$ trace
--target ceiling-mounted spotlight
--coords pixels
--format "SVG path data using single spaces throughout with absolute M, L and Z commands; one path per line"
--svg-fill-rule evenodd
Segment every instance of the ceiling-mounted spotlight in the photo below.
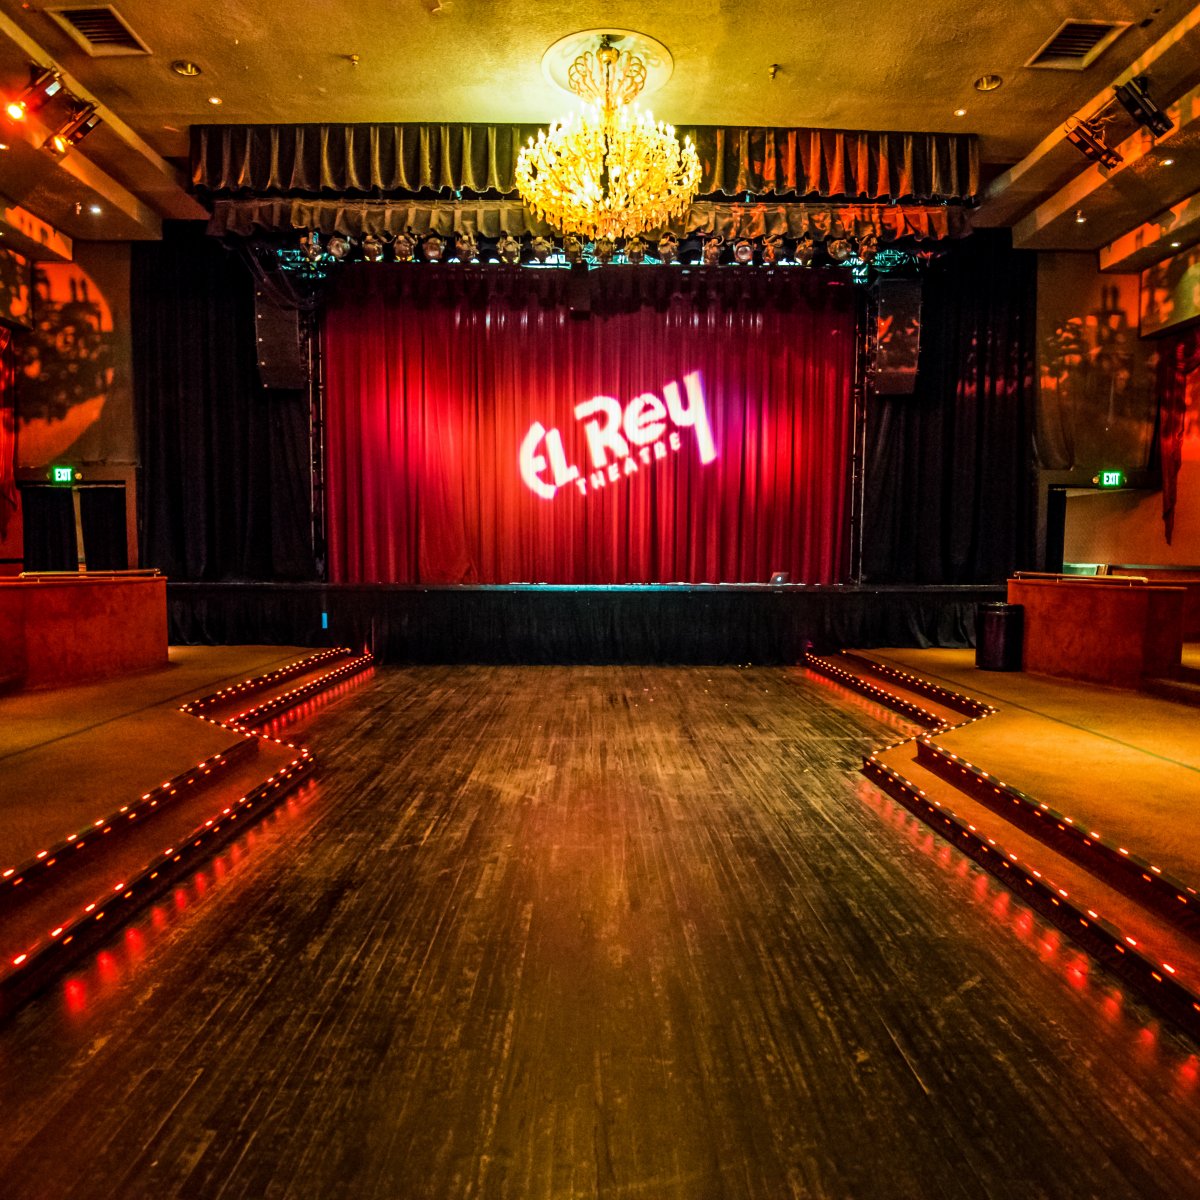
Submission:
M 1083 213 L 1082 209 L 1077 209 L 1074 218 L 1076 224 L 1081 225 L 1085 224 L 1087 220 L 1087 216 Z
M 1150 131 L 1153 136 L 1160 137 L 1171 131 L 1173 127 L 1172 122 L 1150 97 L 1146 90 L 1147 80 L 1146 76 L 1139 76 L 1116 88 L 1116 97 L 1131 116 L 1143 127 Z
M 15 121 L 23 121 L 29 113 L 36 112 L 46 105 L 63 87 L 60 75 L 54 70 L 31 65 L 31 80 L 28 86 L 14 99 L 7 104 L 5 110 L 9 118 Z
M 1100 123 L 1094 119 L 1089 122 L 1072 116 L 1064 126 L 1064 132 L 1068 140 L 1090 161 L 1097 162 L 1105 168 L 1114 168 L 1123 161 L 1123 156 L 1106 144 Z
M 97 113 L 95 105 L 85 103 L 76 107 L 64 124 L 43 142 L 43 148 L 58 157 L 63 157 L 101 123 L 101 118 Z

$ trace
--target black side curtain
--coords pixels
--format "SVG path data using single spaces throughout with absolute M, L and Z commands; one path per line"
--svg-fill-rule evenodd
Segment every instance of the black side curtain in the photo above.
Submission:
M 129 568 L 126 522 L 126 498 L 124 485 L 84 487 L 79 492 L 81 526 L 87 571 L 123 570 Z
M 316 578 L 310 536 L 308 405 L 304 392 L 266 389 L 258 379 L 252 278 L 241 258 L 193 226 L 168 224 L 163 242 L 133 244 L 132 309 L 135 390 L 144 478 L 140 496 L 144 564 L 179 580 L 299 580 Z
M 24 551 L 24 570 L 29 571 L 76 571 L 79 567 L 74 502 L 71 488 L 46 485 L 22 487 L 22 508 Z
M 252 195 L 364 196 L 405 193 L 416 195 L 461 189 L 483 195 L 515 192 L 515 167 L 520 148 L 541 129 L 536 125 L 412 124 L 193 125 L 191 157 L 193 187 L 209 196 Z M 971 134 L 858 131 L 799 128 L 699 126 L 678 128 L 678 137 L 691 136 L 701 161 L 701 195 L 814 196 L 884 200 L 965 200 L 977 194 L 979 183 L 978 142 Z
M 1036 395 L 1036 255 L 1012 250 L 1008 231 L 978 231 L 932 267 L 924 281 L 921 341 L 915 395 L 873 398 L 868 405 L 864 513 L 864 574 L 871 582 L 982 583 L 1001 581 L 1014 570 L 1034 566 L 1036 503 L 1033 437 Z

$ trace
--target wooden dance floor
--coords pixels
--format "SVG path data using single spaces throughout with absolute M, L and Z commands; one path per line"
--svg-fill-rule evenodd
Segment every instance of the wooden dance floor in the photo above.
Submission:
M 909 727 L 796 668 L 431 667 L 381 670 L 311 717 L 302 735 L 322 766 L 319 780 L 116 939 L 107 951 L 0 1027 L 0 1191 L 7 1199 L 128 1197 L 574 1200 L 578 1198 L 912 1200 L 953 1197 L 1149 1200 L 1200 1195 L 1200 1061 L 1059 936 L 858 776 L 860 756 Z

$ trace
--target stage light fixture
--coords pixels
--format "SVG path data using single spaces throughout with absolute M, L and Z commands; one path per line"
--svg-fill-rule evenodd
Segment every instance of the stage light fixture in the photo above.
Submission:
M 852 250 L 849 240 L 843 236 L 828 239 L 826 246 L 826 251 L 832 261 L 836 263 L 843 263 L 851 256 Z
M 31 80 L 28 86 L 13 100 L 6 105 L 6 113 L 12 121 L 23 121 L 29 113 L 37 112 L 63 89 L 62 79 L 53 69 L 31 66 Z
M 314 263 L 320 260 L 324 253 L 323 249 L 320 243 L 320 237 L 318 231 L 312 231 L 300 239 L 301 249 L 305 259 L 310 263 Z
M 1154 137 L 1161 137 L 1172 130 L 1174 124 L 1150 97 L 1146 89 L 1147 81 L 1146 76 L 1139 76 L 1116 88 L 1116 98 L 1139 125 L 1149 130 Z
M 1096 162 L 1108 169 L 1116 167 L 1123 161 L 1123 156 L 1106 144 L 1101 123 L 1095 118 L 1086 121 L 1072 116 L 1064 126 L 1064 132 L 1068 140 L 1090 161 Z
M 57 157 L 63 157 L 101 123 L 101 119 L 96 110 L 96 106 L 91 104 L 78 105 L 66 120 L 43 144 L 43 148 Z

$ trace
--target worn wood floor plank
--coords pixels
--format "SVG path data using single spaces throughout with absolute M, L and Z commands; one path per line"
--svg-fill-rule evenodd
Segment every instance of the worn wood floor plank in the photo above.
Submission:
M 230 1200 L 441 1197 L 522 1200 L 826 1197 L 833 1199 L 1200 1197 L 1200 1128 L 1196 1058 L 1113 997 L 1102 977 L 1067 983 L 1063 948 L 962 859 L 913 827 L 854 773 L 860 753 L 889 735 L 881 714 L 793 671 L 600 667 L 385 669 L 320 717 L 306 734 L 325 770 L 298 815 L 254 836 L 254 849 L 165 926 L 107 988 L 90 982 L 86 1004 L 48 995 L 0 1030 L 0 1193 L 13 1199 L 145 1196 Z

